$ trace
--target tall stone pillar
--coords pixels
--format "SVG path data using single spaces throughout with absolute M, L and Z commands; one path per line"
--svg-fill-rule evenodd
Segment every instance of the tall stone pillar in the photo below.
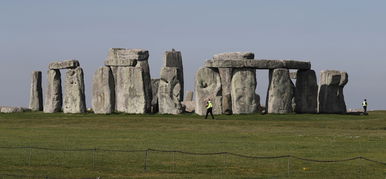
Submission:
M 29 108 L 33 111 L 43 111 L 43 103 L 42 84 L 42 72 L 40 71 L 33 71 L 32 74 L 31 86 L 30 91 L 30 99 Z
M 84 113 L 86 112 L 85 91 L 84 80 L 84 76 L 83 71 L 81 67 L 77 67 L 73 69 L 69 69 L 66 73 L 64 88 L 63 112 L 66 113 Z
M 297 113 L 317 113 L 317 106 L 318 86 L 315 71 L 313 70 L 299 70 L 296 74 L 296 78 L 295 103 L 296 104 L 295 111 Z
M 280 114 L 289 113 L 293 112 L 292 104 L 292 100 L 294 96 L 294 84 L 292 83 L 288 69 L 280 68 L 270 71 L 270 77 L 269 88 L 267 98 L 267 102 L 266 109 L 268 113 L 275 113 Z
M 199 115 L 205 115 L 206 113 L 206 104 L 208 100 L 211 100 L 213 105 L 213 114 L 222 114 L 222 106 L 221 81 L 218 69 L 214 68 L 208 68 L 204 67 L 199 69 L 196 74 L 195 85 L 195 103 L 196 101 L 195 113 Z
M 115 102 L 115 96 L 114 81 L 111 69 L 108 67 L 101 67 L 96 71 L 94 75 L 92 88 L 93 88 L 92 102 L 92 106 L 94 113 L 99 114 L 109 114 L 113 112 L 114 112 Z
M 319 113 L 320 113 L 343 114 L 347 112 L 346 105 L 344 100 L 343 89 L 346 84 L 347 84 L 348 80 L 348 75 L 346 72 L 342 72 L 333 70 L 326 70 L 321 72 L 321 73 L 318 102 L 319 102 Z
M 218 67 L 221 80 L 222 88 L 222 105 L 223 109 L 222 110 L 224 114 L 232 114 L 232 99 L 231 95 L 232 89 L 231 91 L 232 85 L 231 86 L 232 82 L 233 69 L 231 68 L 219 68 Z
M 117 112 L 123 112 L 133 114 L 143 114 L 147 112 L 146 106 L 150 105 L 146 103 L 150 102 L 146 99 L 148 99 L 145 86 L 144 73 L 142 67 L 119 67 L 117 71 L 116 90 L 116 96 Z
M 257 112 L 257 109 L 259 105 L 259 102 L 257 101 L 258 97 L 255 92 L 256 88 L 256 71 L 255 69 L 245 68 L 238 68 L 233 70 L 232 85 L 231 89 L 232 103 L 232 110 L 233 114 L 246 114 L 253 113 Z
M 48 70 L 47 74 L 47 78 L 48 82 L 46 92 L 45 98 L 44 111 L 45 113 L 49 113 L 60 112 L 62 109 L 62 93 L 61 78 L 61 74 L 59 70 L 58 69 L 54 69 L 52 70 Z
M 174 49 L 171 51 L 166 51 L 164 57 L 164 66 L 161 70 L 161 76 L 159 84 L 158 95 L 159 109 L 159 113 L 164 114 L 178 114 L 183 112 L 183 109 L 181 103 L 183 100 L 184 84 L 183 71 L 183 67 L 181 53 L 180 51 L 175 51 Z
M 159 111 L 158 93 L 159 83 L 160 83 L 160 79 L 151 79 L 152 89 L 152 93 L 151 112 L 154 113 L 158 113 Z

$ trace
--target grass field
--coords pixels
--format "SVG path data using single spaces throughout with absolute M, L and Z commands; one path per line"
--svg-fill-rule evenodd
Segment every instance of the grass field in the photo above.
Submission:
M 217 120 L 205 120 L 200 116 L 190 114 L 178 115 L 130 115 L 122 114 L 106 115 L 84 114 L 45 114 L 37 112 L 8 114 L 0 114 L 0 147 L 16 147 L 27 146 L 69 150 L 70 149 L 93 149 L 136 150 L 146 149 L 177 150 L 192 152 L 231 152 L 251 156 L 269 156 L 290 155 L 319 160 L 336 160 L 361 156 L 386 163 L 386 111 L 374 111 L 368 116 L 340 115 L 262 115 L 258 114 L 250 115 L 216 116 Z M 251 178 L 386 178 L 386 165 L 360 160 L 332 163 L 319 163 L 286 158 L 276 159 L 250 159 L 227 155 L 208 156 L 204 155 L 188 155 L 177 153 L 148 152 L 147 157 L 145 152 L 134 152 L 82 151 L 58 151 L 23 148 L 17 149 L 0 148 L 0 178 L 10 178 L 14 175 L 33 176 L 45 176 L 63 178 L 124 178 Z

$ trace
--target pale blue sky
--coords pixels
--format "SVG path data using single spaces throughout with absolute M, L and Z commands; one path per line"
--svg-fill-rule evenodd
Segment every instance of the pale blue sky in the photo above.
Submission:
M 349 82 L 345 89 L 346 102 L 349 108 L 359 108 L 363 98 L 369 98 L 370 109 L 386 109 L 386 1 L 380 0 L 365 1 L 361 0 L 285 0 L 247 1 L 201 0 L 189 1 L 177 0 L 173 1 L 121 0 L 110 1 L 72 0 L 61 1 L 49 0 L 0 0 L 0 105 L 28 106 L 30 74 L 34 70 L 41 70 L 45 79 L 48 62 L 64 59 L 75 58 L 79 60 L 85 72 L 87 103 L 90 105 L 92 75 L 98 67 L 102 66 L 108 50 L 113 47 L 132 48 L 144 48 L 150 51 L 150 68 L 153 79 L 159 76 L 164 51 L 174 48 L 182 52 L 185 74 L 185 89 L 193 89 L 195 71 L 216 53 L 235 51 L 250 51 L 255 53 L 256 58 L 309 60 L 317 73 L 324 69 L 335 69 L 349 72 Z M 258 92 L 264 99 L 267 86 L 267 71 L 258 71 Z

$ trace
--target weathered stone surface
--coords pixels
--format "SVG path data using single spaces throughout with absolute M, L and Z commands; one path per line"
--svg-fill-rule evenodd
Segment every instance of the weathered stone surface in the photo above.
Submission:
M 56 69 L 70 69 L 78 67 L 80 65 L 78 60 L 71 59 L 73 60 L 66 60 L 57 62 L 53 62 L 49 64 L 49 69 L 53 70 Z
M 233 72 L 231 92 L 232 100 L 232 110 L 233 114 L 246 114 L 253 113 L 257 111 L 258 103 L 260 103 L 255 100 L 257 99 L 255 91 L 256 89 L 256 70 L 254 69 L 245 68 L 242 68 L 238 69 L 234 69 Z
M 113 77 L 111 69 L 108 67 L 101 67 L 96 71 L 94 75 L 92 87 L 93 89 L 92 102 L 92 106 L 94 113 L 99 114 L 109 114 L 113 112 L 114 112 L 115 102 L 115 86 Z
M 181 72 L 180 68 L 176 67 L 163 67 L 161 70 L 161 76 L 159 84 L 158 93 L 159 113 L 162 114 L 179 114 L 183 112 L 183 109 L 181 104 L 182 98 L 181 83 L 178 78 L 181 74 Z
M 186 93 L 184 101 L 193 101 L 193 91 L 186 91 Z
M 266 108 L 267 106 L 267 112 L 270 113 L 276 113 L 280 114 L 289 113 L 293 112 L 292 103 L 292 102 L 294 95 L 294 85 L 290 78 L 289 71 L 290 70 L 281 68 L 279 69 L 275 69 L 270 71 L 270 80 L 268 93 L 267 97 L 268 97 Z
M 184 112 L 193 113 L 195 110 L 196 102 L 194 101 L 184 101 L 183 100 L 182 105 L 184 109 Z
M 43 111 L 43 106 L 42 81 L 42 72 L 40 71 L 33 71 L 32 74 L 31 86 L 30 91 L 30 99 L 29 108 L 33 111 Z
M 11 113 L 24 112 L 31 111 L 30 109 L 22 107 L 16 107 L 4 106 L 0 106 L 0 113 Z
M 179 69 L 179 72 L 177 77 L 180 84 L 181 91 L 180 94 L 181 99 L 185 98 L 184 97 L 183 91 L 184 93 L 184 80 L 183 65 L 181 53 L 180 51 L 175 51 L 177 50 L 172 49 L 172 51 L 167 51 L 165 52 L 163 62 L 164 60 L 164 67 L 175 67 Z
M 254 53 L 250 52 L 228 52 L 226 53 L 222 53 L 214 55 L 213 59 L 216 60 L 231 60 L 248 59 L 254 59 Z
M 147 112 L 146 109 L 148 100 L 148 96 L 146 96 L 144 74 L 142 67 L 120 67 L 117 69 L 116 92 L 116 104 L 118 112 L 123 112 L 133 114 L 142 114 Z
M 205 67 L 199 69 L 196 74 L 195 87 L 195 100 L 196 102 L 195 113 L 199 115 L 205 115 L 206 113 L 206 104 L 208 100 L 211 100 L 213 105 L 213 114 L 222 114 L 222 106 L 221 85 L 221 81 L 219 73 L 217 69 L 205 68 Z
M 320 86 L 319 91 L 319 96 L 318 100 L 319 104 L 319 113 L 331 113 L 342 114 L 347 112 L 343 91 L 344 86 L 347 84 L 348 80 L 348 75 L 346 72 L 342 72 L 333 70 L 326 70 L 321 72 Z
M 177 67 L 181 69 L 183 69 L 183 66 L 181 52 L 179 51 L 175 51 L 174 49 L 171 51 L 166 51 L 164 55 L 164 66 L 167 67 Z
M 296 78 L 295 103 L 296 104 L 295 111 L 297 113 L 317 113 L 317 106 L 318 86 L 315 71 L 313 70 L 299 70 L 296 74 Z
M 116 48 L 110 48 L 108 54 L 106 62 L 105 60 L 105 65 L 108 66 L 134 66 L 136 65 L 138 60 L 147 60 L 149 56 L 148 50 L 140 49 L 134 49 Z
M 207 60 L 205 63 L 205 67 L 220 68 L 244 68 L 265 69 L 275 69 L 279 68 L 296 69 L 300 69 L 307 70 L 311 68 L 311 64 L 312 63 L 308 62 L 289 60 L 263 60 L 265 59 L 257 60 L 250 59 L 240 60 L 217 60 L 213 59 L 211 60 Z
M 81 67 L 78 67 L 74 69 L 69 69 L 66 73 L 65 81 L 64 86 L 63 113 L 85 113 L 86 111 L 85 90 L 84 80 L 84 76 L 83 71 Z
M 158 91 L 160 79 L 151 79 L 152 90 L 152 94 L 151 111 L 153 113 L 157 113 L 159 111 L 158 96 Z
M 59 70 L 48 70 L 47 75 L 47 82 L 48 80 L 44 101 L 45 99 L 44 106 L 44 111 L 45 113 L 49 113 L 60 112 L 62 109 L 62 91 L 61 78 L 61 74 Z
M 148 62 L 148 60 L 146 59 L 142 60 L 138 60 L 136 66 L 137 67 L 139 67 L 143 69 L 143 80 L 146 95 L 146 99 L 145 105 L 146 103 L 145 112 L 147 113 L 151 112 L 151 108 L 152 96 L 152 88 L 151 79 L 150 70 Z
M 222 110 L 224 114 L 232 114 L 232 100 L 231 95 L 232 83 L 233 69 L 231 68 L 218 68 L 219 72 L 222 86 Z

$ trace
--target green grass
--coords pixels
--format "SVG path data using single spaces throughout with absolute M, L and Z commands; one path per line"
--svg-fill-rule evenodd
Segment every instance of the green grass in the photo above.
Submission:
M 133 150 L 146 149 L 179 150 L 193 152 L 230 152 L 253 156 L 266 156 L 293 155 L 306 158 L 322 160 L 334 160 L 361 156 L 381 161 L 386 162 L 386 111 L 376 111 L 367 116 L 341 115 L 262 115 L 258 114 L 252 115 L 215 116 L 219 120 L 205 120 L 200 116 L 190 114 L 178 115 L 128 115 L 122 114 L 106 115 L 84 114 L 45 114 L 37 112 L 8 114 L 0 114 L 0 146 L 30 146 L 69 149 L 97 148 L 102 149 Z M 48 151 L 32 149 L 0 149 L 0 177 L 13 178 L 8 175 L 44 176 L 68 178 L 94 178 L 98 176 L 105 178 L 130 178 L 134 177 L 147 178 L 386 178 L 386 166 L 362 160 L 336 163 L 315 163 L 292 159 L 247 159 L 228 155 L 206 156 L 185 155 L 177 153 L 169 153 L 149 152 L 147 160 L 147 171 L 144 171 L 145 152 L 133 153 L 78 151 L 73 152 L 55 151 Z

